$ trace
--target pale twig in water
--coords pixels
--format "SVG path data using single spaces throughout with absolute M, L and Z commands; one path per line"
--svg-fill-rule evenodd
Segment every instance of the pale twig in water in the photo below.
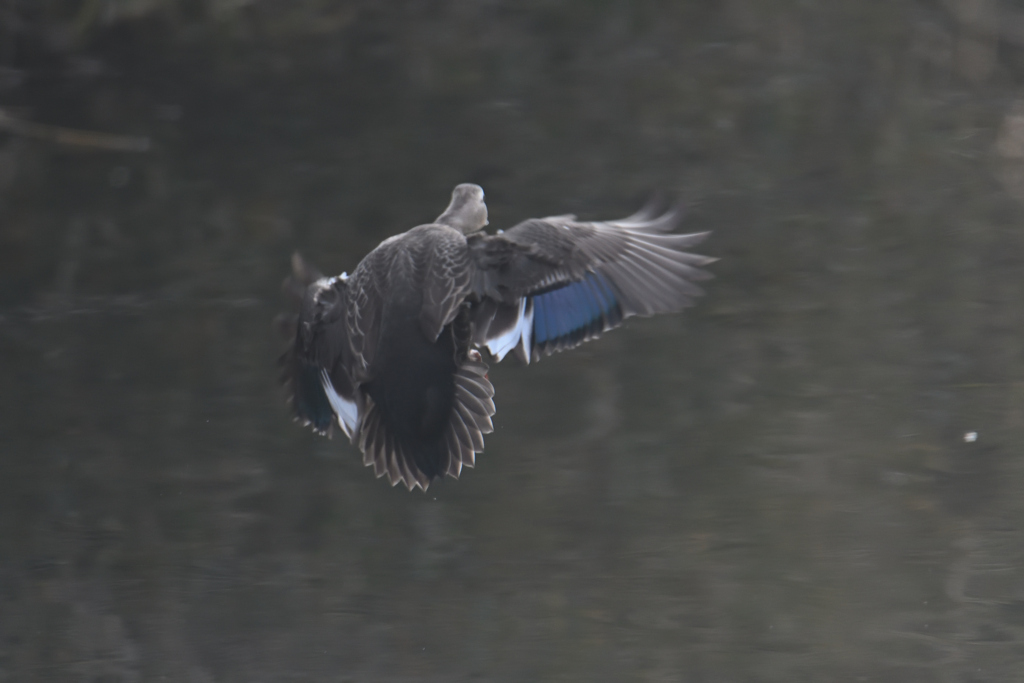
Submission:
M 5 130 L 15 134 L 44 140 L 65 145 L 113 151 L 132 152 L 148 152 L 151 145 L 149 137 L 115 135 L 106 133 L 74 129 L 30 122 L 12 116 L 0 107 L 0 130 Z

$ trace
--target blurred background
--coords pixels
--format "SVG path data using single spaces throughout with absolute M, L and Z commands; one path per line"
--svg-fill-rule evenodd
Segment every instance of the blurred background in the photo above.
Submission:
M 944 681 L 1020 681 L 1024 666 L 1024 9 L 1010 0 L 891 0 L 883 3 L 762 0 L 631 2 L 624 0 L 0 0 L 0 681 Z M 721 258 L 704 300 L 681 316 L 637 320 L 589 345 L 527 367 L 492 366 L 498 414 L 477 468 L 413 495 L 374 479 L 345 439 L 324 440 L 291 422 L 275 377 L 281 344 L 271 324 L 294 249 L 331 274 L 351 269 L 381 239 L 436 217 L 459 181 L 484 185 L 495 229 L 531 216 L 573 212 L 588 220 L 629 215 L 655 192 L 684 202 L 686 231 L 714 230 L 701 251 Z

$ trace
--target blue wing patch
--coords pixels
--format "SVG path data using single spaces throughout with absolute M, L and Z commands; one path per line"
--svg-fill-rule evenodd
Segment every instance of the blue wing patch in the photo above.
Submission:
M 622 317 L 622 312 L 613 288 L 604 276 L 598 273 L 590 272 L 581 280 L 533 296 L 533 342 L 539 349 L 568 342 L 578 343 L 618 323 Z
M 295 413 L 302 421 L 306 421 L 319 433 L 327 433 L 335 416 L 328 397 L 320 380 L 321 371 L 315 367 L 296 360 L 296 366 L 292 381 L 294 394 L 293 403 Z

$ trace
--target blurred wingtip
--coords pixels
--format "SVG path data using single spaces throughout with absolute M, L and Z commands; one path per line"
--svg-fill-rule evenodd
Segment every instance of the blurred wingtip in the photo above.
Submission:
M 656 190 L 650 194 L 639 210 L 632 214 L 615 222 L 619 224 L 645 224 L 662 215 L 672 211 L 665 199 L 664 192 Z
M 292 276 L 304 285 L 310 284 L 323 277 L 322 272 L 303 258 L 299 251 L 294 251 L 291 257 Z
M 295 306 L 301 302 L 307 287 L 323 277 L 322 272 L 303 258 L 300 252 L 296 251 L 291 255 L 291 273 L 282 281 L 282 288 Z

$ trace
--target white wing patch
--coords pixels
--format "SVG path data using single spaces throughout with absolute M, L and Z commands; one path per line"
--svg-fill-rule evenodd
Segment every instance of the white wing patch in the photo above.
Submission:
M 332 408 L 337 416 L 339 425 L 351 441 L 359 424 L 359 412 L 357 404 L 353 401 L 341 397 L 334 389 L 326 370 L 321 370 L 321 382 Z
M 525 358 L 529 359 L 531 355 L 533 322 L 533 309 L 532 302 L 528 302 L 528 297 L 521 297 L 519 311 L 515 326 L 507 332 L 487 341 L 485 345 L 493 356 L 500 362 L 507 354 L 521 344 L 525 352 Z
M 532 342 L 534 315 L 534 311 L 532 297 L 528 301 L 524 296 L 525 304 L 525 310 L 521 325 L 523 331 L 518 345 L 522 352 L 521 358 L 528 364 L 531 362 L 532 354 Z

